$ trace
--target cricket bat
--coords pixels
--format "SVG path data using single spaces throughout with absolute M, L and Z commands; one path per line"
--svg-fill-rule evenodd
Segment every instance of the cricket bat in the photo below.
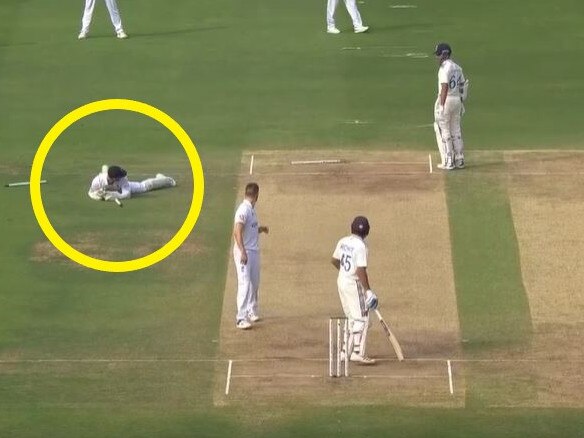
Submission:
M 403 353 L 400 345 L 395 336 L 383 318 L 378 309 L 373 309 L 388 338 L 396 354 L 399 361 L 403 361 L 404 359 Z

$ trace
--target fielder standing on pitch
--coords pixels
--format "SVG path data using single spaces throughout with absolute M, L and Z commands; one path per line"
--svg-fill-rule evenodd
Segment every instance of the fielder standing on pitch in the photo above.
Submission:
M 464 107 L 463 103 L 466 99 L 470 82 L 465 78 L 461 67 L 451 59 L 452 49 L 447 43 L 440 43 L 436 47 L 434 52 L 440 66 L 438 73 L 438 97 L 436 101 L 434 110 L 435 116 L 434 128 L 441 157 L 441 162 L 437 167 L 441 169 L 450 170 L 465 167 L 464 156 L 464 147 L 461 130 L 461 118 L 464 113 Z
M 245 198 L 236 210 L 234 221 L 234 242 L 233 253 L 238 282 L 236 327 L 243 330 L 251 328 L 253 322 L 259 321 L 258 302 L 258 295 L 260 276 L 259 233 L 269 233 L 269 227 L 259 225 L 255 210 L 255 205 L 259 196 L 259 186 L 255 183 L 248 183 L 245 189 Z
M 116 0 L 105 0 L 105 1 L 110 17 L 112 23 L 118 39 L 126 39 L 127 35 L 124 31 L 121 18 Z M 87 38 L 93 15 L 96 0 L 86 0 L 82 21 L 82 27 L 77 39 L 81 40 Z
M 375 360 L 366 356 L 366 342 L 369 323 L 369 310 L 377 307 L 378 302 L 377 297 L 370 288 L 367 271 L 368 248 L 364 239 L 369 235 L 370 227 L 367 217 L 357 216 L 350 225 L 352 234 L 339 240 L 334 251 L 331 262 L 339 272 L 337 280 L 338 290 L 343 310 L 348 320 L 349 330 L 349 344 L 345 347 L 351 361 L 366 364 L 374 364 Z

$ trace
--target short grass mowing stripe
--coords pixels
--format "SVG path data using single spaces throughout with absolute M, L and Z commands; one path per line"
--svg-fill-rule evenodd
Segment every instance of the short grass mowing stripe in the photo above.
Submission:
M 531 332 L 531 321 L 527 296 L 522 282 L 518 246 L 508 198 L 504 183 L 498 176 L 473 175 L 471 169 L 449 174 L 446 182 L 452 244 L 452 253 L 460 321 L 466 354 L 485 347 L 504 347 L 508 344 L 527 345 Z
M 522 281 L 518 246 L 505 183 L 500 176 L 474 175 L 471 169 L 447 174 L 446 184 L 451 236 L 453 265 L 458 309 L 465 357 L 479 357 L 486 354 L 506 357 L 511 351 L 518 352 L 529 346 L 532 328 L 528 299 Z M 492 406 L 509 397 L 525 399 L 535 396 L 530 379 L 522 379 L 522 384 L 513 386 L 513 394 L 506 390 L 506 376 L 499 376 L 501 390 L 493 392 L 491 386 L 492 381 L 485 378 L 479 369 L 471 368 L 466 371 L 469 382 L 467 397 L 467 405 L 475 404 Z

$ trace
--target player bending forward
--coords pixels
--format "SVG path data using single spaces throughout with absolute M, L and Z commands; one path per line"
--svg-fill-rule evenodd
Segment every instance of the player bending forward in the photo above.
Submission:
M 95 200 L 99 200 L 112 201 L 116 199 L 120 200 L 129 198 L 134 194 L 139 194 L 153 190 L 176 186 L 175 180 L 162 174 L 157 174 L 155 178 L 149 178 L 140 182 L 128 181 L 126 170 L 118 166 L 109 166 L 103 165 L 102 172 L 95 177 L 88 192 L 89 197 Z
M 366 342 L 369 323 L 369 310 L 377 307 L 378 301 L 376 296 L 370 288 L 367 272 L 368 247 L 364 240 L 369 234 L 370 226 L 366 217 L 357 216 L 350 225 L 352 234 L 339 240 L 332 257 L 332 263 L 339 272 L 337 280 L 337 285 L 343 311 L 348 319 L 349 329 L 349 343 L 346 349 L 351 361 L 366 364 L 374 364 L 375 360 L 366 356 Z
M 437 167 L 441 169 L 449 170 L 465 167 L 464 156 L 464 147 L 461 130 L 461 118 L 464 113 L 463 103 L 466 99 L 470 82 L 465 78 L 461 67 L 450 58 L 452 51 L 450 46 L 445 43 L 441 43 L 436 46 L 435 55 L 440 66 L 438 74 L 438 95 L 435 105 L 435 120 L 434 127 L 441 158 L 441 162 Z

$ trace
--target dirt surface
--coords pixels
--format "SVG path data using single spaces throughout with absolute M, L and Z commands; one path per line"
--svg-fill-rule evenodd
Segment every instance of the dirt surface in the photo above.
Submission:
M 584 406 L 584 350 L 581 343 L 584 338 L 584 295 L 581 288 L 584 283 L 584 191 L 584 174 L 579 170 L 584 168 L 584 152 L 547 151 L 543 152 L 506 153 L 505 159 L 511 169 L 521 166 L 523 174 L 529 171 L 536 174 L 526 175 L 509 174 L 509 193 L 520 252 L 523 281 L 529 298 L 531 315 L 534 327 L 534 337 L 531 349 L 527 354 L 530 358 L 541 360 L 535 374 L 538 404 L 546 406 Z
M 376 402 L 418 406 L 462 406 L 464 402 L 464 380 L 458 380 L 454 394 L 450 395 L 446 359 L 457 357 L 460 339 L 451 260 L 448 220 L 441 173 L 429 174 L 428 155 L 424 153 L 307 151 L 297 152 L 254 152 L 253 176 L 249 176 L 250 156 L 244 155 L 239 193 L 249 180 L 260 183 L 260 197 L 257 207 L 259 222 L 270 226 L 270 236 L 262 236 L 262 261 L 260 297 L 261 322 L 246 332 L 235 329 L 236 274 L 230 257 L 224 301 L 219 356 L 227 361 L 217 365 L 215 401 L 219 405 L 238 402 L 266 403 L 299 401 L 319 404 L 359 404 Z M 433 359 L 398 363 L 377 321 L 372 321 L 368 343 L 368 354 L 382 361 L 371 367 L 352 365 L 350 379 L 328 378 L 328 318 L 341 313 L 336 284 L 336 272 L 330 264 L 330 257 L 339 238 L 348 234 L 351 219 L 358 214 L 368 215 L 372 228 L 368 239 L 370 250 L 370 280 L 381 301 L 380 309 L 394 330 L 408 359 Z M 343 163 L 291 165 L 291 160 L 342 159 Z M 225 396 L 226 362 L 233 359 L 230 394 Z

